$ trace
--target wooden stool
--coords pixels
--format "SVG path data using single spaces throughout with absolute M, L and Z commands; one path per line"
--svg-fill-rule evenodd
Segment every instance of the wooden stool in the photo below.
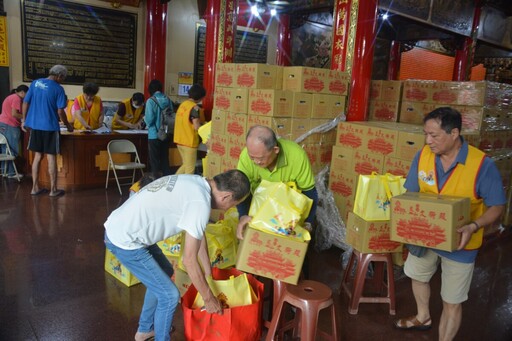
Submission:
M 348 310 L 350 314 L 358 314 L 359 303 L 389 303 L 389 313 L 395 316 L 395 295 L 393 265 L 391 253 L 363 253 L 353 250 L 342 280 L 341 286 L 349 296 L 350 301 Z M 367 297 L 363 296 L 363 291 L 366 280 L 366 275 L 370 262 L 379 262 L 379 264 L 375 264 L 375 268 L 372 283 L 380 294 L 384 285 L 387 289 L 387 296 L 381 296 Z M 352 290 L 349 289 L 348 284 L 356 258 L 357 260 L 357 266 L 352 286 Z M 384 263 L 386 263 L 387 277 L 387 285 L 384 281 Z
M 332 330 L 332 336 L 318 329 L 318 334 L 329 340 L 337 341 L 337 333 L 335 309 L 331 289 L 322 283 L 309 280 L 302 280 L 296 285 L 286 284 L 276 307 L 273 313 L 272 320 L 266 338 L 267 341 L 274 340 L 282 314 L 284 315 L 283 309 L 285 302 L 297 308 L 295 314 L 295 318 L 291 321 L 283 323 L 283 327 L 278 330 L 280 334 L 289 329 L 293 328 L 295 337 L 300 335 L 302 340 L 316 340 L 318 316 L 321 310 L 330 307 L 331 312 Z

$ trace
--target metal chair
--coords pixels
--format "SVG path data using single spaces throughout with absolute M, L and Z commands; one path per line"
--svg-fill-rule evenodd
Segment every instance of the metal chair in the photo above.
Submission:
M 3 134 L 0 133 L 0 147 L 4 145 L 5 145 L 5 153 L 3 150 L 0 154 L 0 161 L 4 161 L 4 166 L 2 170 L 2 176 L 6 177 L 8 175 L 7 172 L 7 165 L 9 161 L 11 161 L 14 169 L 15 170 L 16 178 L 18 182 L 22 182 L 19 175 L 14 161 L 16 157 L 12 153 L 9 146 L 8 142 L 6 138 Z
M 122 195 L 121 189 L 118 176 L 116 170 L 133 170 L 131 185 L 135 180 L 135 174 L 137 169 L 140 170 L 142 175 L 144 175 L 143 169 L 146 167 L 145 164 L 141 163 L 137 150 L 135 146 L 131 141 L 124 139 L 120 139 L 118 140 L 113 140 L 108 143 L 107 148 L 109 162 L 107 170 L 106 183 L 105 189 L 109 188 L 108 187 L 109 177 L 109 173 L 110 169 L 112 169 L 119 191 L 120 195 Z M 130 159 L 134 161 L 124 162 L 115 162 L 113 155 L 117 153 L 120 154 L 129 154 L 133 155 Z

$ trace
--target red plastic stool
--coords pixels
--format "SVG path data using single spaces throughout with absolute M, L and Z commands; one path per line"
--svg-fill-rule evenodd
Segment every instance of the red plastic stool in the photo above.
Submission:
M 333 302 L 331 289 L 322 283 L 309 280 L 302 280 L 296 285 L 286 284 L 276 307 L 273 313 L 272 320 L 266 338 L 267 341 L 274 340 L 276 332 L 282 333 L 287 330 L 293 328 L 294 332 L 294 337 L 300 335 L 302 340 L 316 340 L 317 333 L 328 340 L 338 341 L 337 333 L 335 307 Z M 318 315 L 321 310 L 330 307 L 332 326 L 332 334 L 330 335 L 323 331 L 317 329 Z M 283 327 L 278 330 L 278 326 L 282 317 L 284 304 L 285 302 L 297 308 L 296 310 L 295 317 L 292 321 L 284 322 Z
M 395 316 L 395 293 L 392 257 L 392 253 L 361 253 L 356 250 L 353 250 L 342 280 L 341 286 L 349 296 L 350 301 L 348 310 L 350 314 L 358 314 L 359 303 L 389 303 L 389 313 Z M 387 287 L 387 296 L 375 296 L 371 297 L 363 296 L 363 291 L 366 280 L 366 275 L 370 262 L 378 262 L 375 267 L 372 283 L 380 294 L 383 287 Z M 351 277 L 351 273 L 357 258 L 357 266 L 351 291 L 349 288 L 348 283 Z M 384 281 L 384 263 L 386 263 L 387 281 L 387 285 Z
M 270 304 L 271 313 L 271 317 L 273 317 L 273 313 L 275 310 L 282 294 L 284 290 L 286 283 L 278 280 L 273 279 L 273 293 Z M 263 320 L 264 327 L 269 328 L 271 321 Z

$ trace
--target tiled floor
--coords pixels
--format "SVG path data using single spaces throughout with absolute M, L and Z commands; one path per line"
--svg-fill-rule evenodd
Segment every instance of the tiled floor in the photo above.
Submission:
M 103 271 L 104 251 L 102 225 L 109 213 L 126 199 L 126 195 L 121 198 L 114 185 L 107 191 L 99 189 L 70 192 L 59 198 L 50 198 L 46 195 L 36 197 L 30 196 L 30 178 L 25 178 L 20 185 L 12 180 L 0 179 L 0 340 L 132 340 L 137 327 L 137 321 L 145 288 L 141 284 L 128 288 Z M 463 306 L 463 322 L 456 340 L 512 340 L 512 237 L 509 229 L 505 235 L 486 244 L 478 258 L 469 299 Z M 341 340 L 437 340 L 437 328 L 424 332 L 406 332 L 395 330 L 392 324 L 395 317 L 388 314 L 388 307 L 384 304 L 361 304 L 358 315 L 349 315 L 347 311 L 347 295 L 337 293 L 342 273 L 341 250 L 334 248 L 327 251 L 310 254 L 311 278 L 327 284 L 334 290 Z M 409 279 L 401 278 L 396 281 L 396 300 L 397 316 L 409 315 L 415 312 Z M 439 273 L 432 282 L 431 308 L 434 325 L 437 325 L 441 310 Z M 184 340 L 182 312 L 178 309 L 174 324 L 177 328 L 172 340 Z M 321 325 L 329 325 L 323 313 Z

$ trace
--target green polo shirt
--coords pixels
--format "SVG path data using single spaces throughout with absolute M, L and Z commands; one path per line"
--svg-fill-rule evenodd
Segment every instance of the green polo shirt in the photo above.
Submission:
M 293 141 L 283 139 L 279 139 L 278 143 L 280 150 L 277 160 L 276 166 L 273 171 L 257 166 L 250 158 L 245 147 L 241 153 L 237 168 L 246 174 L 251 183 L 251 192 L 254 193 L 254 191 L 259 185 L 262 179 L 273 182 L 294 182 L 300 190 L 305 191 L 311 190 L 315 185 L 314 175 L 307 155 L 303 148 Z

